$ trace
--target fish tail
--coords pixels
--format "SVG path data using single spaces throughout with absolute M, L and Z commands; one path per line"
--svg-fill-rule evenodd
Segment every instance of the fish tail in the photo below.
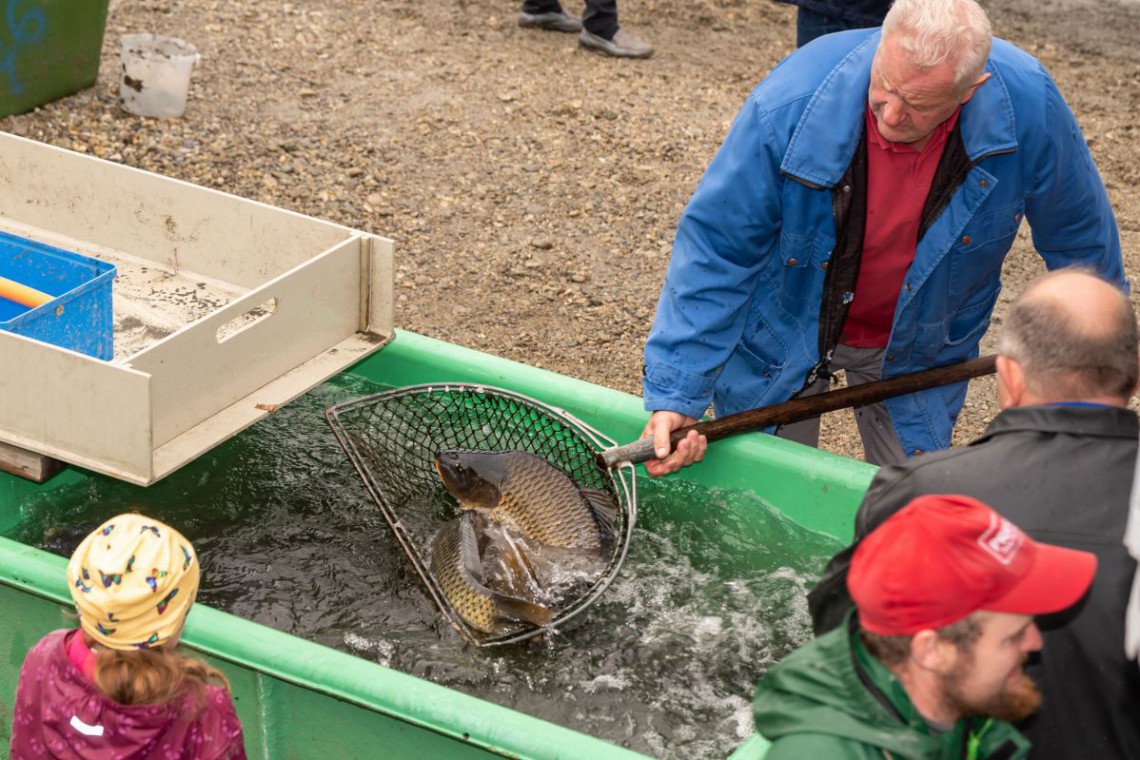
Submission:
M 496 594 L 495 599 L 496 606 L 503 615 L 511 619 L 522 620 L 540 627 L 549 625 L 553 621 L 554 613 L 549 608 L 512 597 Z

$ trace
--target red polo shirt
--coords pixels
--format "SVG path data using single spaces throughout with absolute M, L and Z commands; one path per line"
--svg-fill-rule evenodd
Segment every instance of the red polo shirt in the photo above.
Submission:
M 916 250 L 922 211 L 948 138 L 960 115 L 960 108 L 933 132 L 928 143 L 920 152 L 905 144 L 888 142 L 879 133 L 874 115 L 868 105 L 865 116 L 867 137 L 867 215 L 861 262 L 854 295 L 840 339 L 846 345 L 863 348 L 884 348 L 888 342 L 898 297 Z

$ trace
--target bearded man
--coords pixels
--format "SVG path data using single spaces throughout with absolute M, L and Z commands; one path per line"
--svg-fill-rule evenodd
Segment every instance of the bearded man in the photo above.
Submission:
M 846 582 L 855 606 L 838 629 L 807 644 L 773 667 L 757 687 L 753 717 L 758 731 L 773 742 L 765 760 L 872 758 L 1015 760 L 1027 757 L 1029 743 L 1010 723 L 1028 716 L 1040 705 L 1040 694 L 1022 667 L 1029 653 L 1042 649 L 1042 638 L 1032 616 L 1065 610 L 1082 599 L 1091 585 L 1097 564 L 1095 554 L 1034 542 L 1015 525 L 981 502 L 965 496 L 929 495 L 916 498 L 867 536 L 854 553 Z

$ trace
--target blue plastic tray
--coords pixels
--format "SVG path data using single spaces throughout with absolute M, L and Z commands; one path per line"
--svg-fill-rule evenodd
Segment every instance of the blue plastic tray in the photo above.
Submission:
M 117 268 L 109 263 L 0 231 L 0 275 L 53 296 L 52 300 L 36 308 L 30 308 L 0 297 L 0 329 L 106 360 L 114 358 L 112 287 Z

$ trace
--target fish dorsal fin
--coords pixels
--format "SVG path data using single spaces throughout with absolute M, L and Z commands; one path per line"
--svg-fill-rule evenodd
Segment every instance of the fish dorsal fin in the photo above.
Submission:
M 554 614 L 551 610 L 543 606 L 505 595 L 495 593 L 494 598 L 499 611 L 511 619 L 524 621 L 540 627 L 549 625 L 553 621 Z
M 600 490 L 582 488 L 581 492 L 594 517 L 604 541 L 612 541 L 614 537 L 614 524 L 618 511 L 618 507 L 610 493 Z

